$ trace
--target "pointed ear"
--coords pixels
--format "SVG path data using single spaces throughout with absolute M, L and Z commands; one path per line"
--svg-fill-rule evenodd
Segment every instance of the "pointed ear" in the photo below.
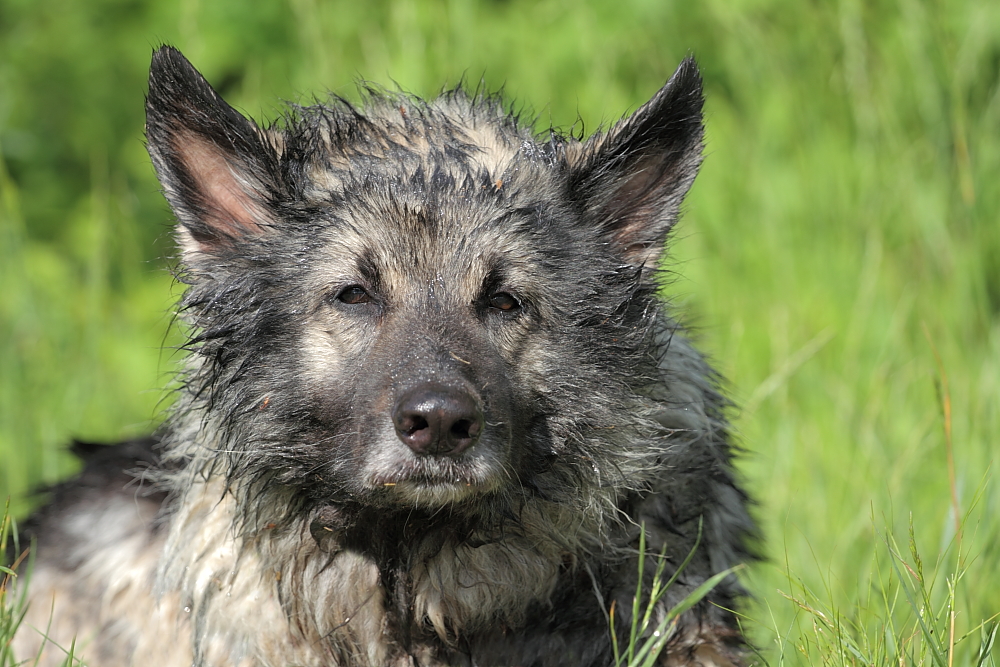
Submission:
M 605 134 L 595 135 L 583 143 L 568 147 L 566 157 L 570 171 L 570 194 L 582 205 L 586 223 L 597 226 L 617 248 L 625 260 L 634 266 L 655 269 L 669 231 L 677 219 L 682 202 L 700 166 L 703 143 L 702 107 L 703 103 L 701 79 L 694 58 L 688 57 L 659 92 L 631 116 L 620 121 Z
M 181 53 L 172 47 L 164 46 L 153 52 L 146 109 L 147 147 L 166 197 L 179 221 L 178 232 L 180 247 L 186 260 L 191 260 L 196 253 L 218 254 L 243 238 L 260 235 L 276 222 L 270 206 L 282 188 L 277 151 L 257 126 L 226 103 Z

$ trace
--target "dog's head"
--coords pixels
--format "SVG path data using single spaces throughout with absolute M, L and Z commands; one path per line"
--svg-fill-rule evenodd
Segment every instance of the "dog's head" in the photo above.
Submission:
M 147 144 L 165 194 L 177 218 L 183 280 L 189 284 L 182 306 L 191 324 L 194 363 L 180 407 L 214 432 L 200 444 L 213 452 L 208 461 L 250 488 L 285 489 L 301 501 L 359 503 L 367 507 L 497 507 L 509 512 L 509 498 L 572 493 L 572 488 L 641 485 L 640 472 L 658 453 L 632 448 L 643 403 L 641 387 L 657 372 L 648 332 L 655 318 L 655 271 L 662 247 L 701 160 L 701 85 L 695 63 L 688 58 L 652 100 L 608 130 L 583 141 L 552 132 L 539 139 L 494 97 L 453 91 L 427 102 L 401 93 L 368 90 L 361 108 L 333 98 L 328 104 L 295 109 L 279 124 L 263 129 L 228 105 L 178 51 L 164 46 L 153 57 L 147 106 Z

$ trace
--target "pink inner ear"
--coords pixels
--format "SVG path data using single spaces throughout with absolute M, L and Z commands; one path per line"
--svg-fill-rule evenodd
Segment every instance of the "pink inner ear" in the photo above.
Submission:
M 615 241 L 619 244 L 628 261 L 634 264 L 641 264 L 656 260 L 661 251 L 660 247 L 676 214 L 671 194 L 677 186 L 677 176 L 670 172 L 663 173 L 662 157 L 644 159 L 634 168 L 634 172 L 618 186 L 612 197 L 603 207 L 603 215 Z
M 252 196 L 253 186 L 240 177 L 225 157 L 224 152 L 212 142 L 191 132 L 183 132 L 175 139 L 175 148 L 186 170 L 196 185 L 203 209 L 203 222 L 218 232 L 221 237 L 236 237 L 261 234 L 269 218 Z

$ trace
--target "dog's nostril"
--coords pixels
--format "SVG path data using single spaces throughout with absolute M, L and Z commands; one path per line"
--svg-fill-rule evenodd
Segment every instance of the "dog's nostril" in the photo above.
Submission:
M 410 419 L 408 424 L 404 428 L 404 432 L 408 435 L 412 435 L 418 431 L 428 428 L 428 422 L 424 418 L 417 416 Z
M 467 438 L 471 437 L 472 421 L 464 419 L 455 423 L 451 428 L 451 434 L 457 438 Z
M 484 417 L 475 398 L 467 391 L 431 382 L 405 392 L 396 403 L 392 417 L 397 436 L 417 455 L 457 456 L 474 445 L 482 432 Z

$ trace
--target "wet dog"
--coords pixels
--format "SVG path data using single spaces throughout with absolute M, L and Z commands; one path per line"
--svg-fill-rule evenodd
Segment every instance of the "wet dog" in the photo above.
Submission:
M 663 554 L 666 578 L 690 561 L 655 607 L 654 623 L 708 578 L 748 558 L 746 540 L 754 531 L 731 467 L 732 450 L 716 376 L 657 294 L 661 252 L 702 159 L 702 85 L 694 60 L 686 60 L 653 99 L 609 129 L 585 139 L 550 131 L 539 137 L 495 96 L 453 90 L 427 101 L 406 94 L 366 88 L 360 106 L 338 99 L 292 110 L 273 127 L 261 127 L 231 108 L 177 50 L 163 46 L 153 56 L 146 107 L 148 150 L 176 219 L 184 294 L 179 308 L 191 334 L 177 402 L 156 439 L 94 449 L 82 477 L 57 487 L 52 503 L 31 521 L 38 545 L 29 622 L 65 645 L 76 635 L 83 655 L 95 665 L 600 666 L 613 664 L 610 613 L 619 632 L 628 627 L 637 584 L 648 594 L 659 558 L 638 559 L 640 528 L 650 553 Z M 731 576 L 679 619 L 659 659 L 663 665 L 741 665 L 741 640 L 731 608 L 742 591 Z M 17 645 L 37 647 L 37 635 L 25 626 Z M 145 492 L 126 483 L 141 462 Z

